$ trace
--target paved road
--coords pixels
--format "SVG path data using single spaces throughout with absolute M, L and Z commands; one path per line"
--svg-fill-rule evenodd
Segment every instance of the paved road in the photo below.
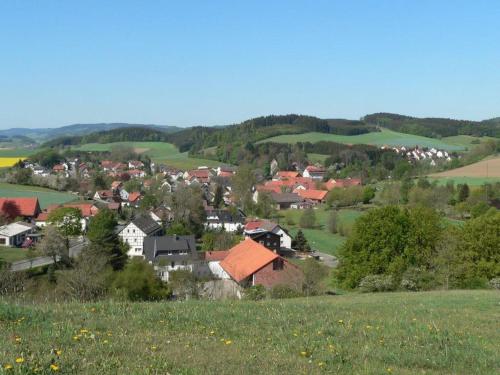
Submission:
M 30 260 L 25 260 L 14 262 L 12 263 L 11 268 L 12 271 L 20 271 L 49 265 L 54 263 L 54 259 L 51 257 L 38 257 Z
M 30 260 L 30 259 L 14 262 L 11 265 L 11 271 L 20 271 L 27 270 L 33 268 L 41 267 L 49 265 L 54 263 L 53 257 L 37 257 Z M 77 257 L 81 252 L 87 243 L 86 239 L 77 239 L 70 242 L 69 256 L 72 258 Z M 59 257 L 57 260 L 59 261 Z
M 336 268 L 338 264 L 338 259 L 334 256 L 325 253 L 317 252 L 317 251 L 313 254 L 320 257 L 320 261 L 321 259 L 325 265 L 334 268 Z

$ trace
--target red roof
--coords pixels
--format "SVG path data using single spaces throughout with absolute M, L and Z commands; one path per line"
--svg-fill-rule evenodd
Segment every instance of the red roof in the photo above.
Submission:
M 228 255 L 229 254 L 229 250 L 224 250 L 226 251 L 208 251 L 204 252 L 204 257 L 206 261 L 221 261 L 225 259 Z
M 328 191 L 323 190 L 319 190 L 307 189 L 308 190 L 300 189 L 296 189 L 294 192 L 298 194 L 301 198 L 315 200 L 321 201 L 324 200 L 328 192 Z
M 278 171 L 276 174 L 277 177 L 284 178 L 295 178 L 300 176 L 299 172 L 295 171 Z
M 355 178 L 350 178 L 348 179 L 331 179 L 325 183 L 325 187 L 329 190 L 331 190 L 334 188 L 340 188 L 345 187 L 356 186 L 361 185 L 361 179 Z
M 145 173 L 141 170 L 136 169 L 132 169 L 127 172 L 128 174 L 137 176 L 142 175 Z
M 310 172 L 325 172 L 325 169 L 324 168 L 311 165 L 307 167 L 304 169 Z
M 80 210 L 83 217 L 90 217 L 95 215 L 98 213 L 99 209 L 91 203 L 77 203 L 73 204 L 64 204 L 63 207 L 65 207 L 76 208 Z
M 261 228 L 263 221 L 261 220 L 252 220 L 254 221 L 249 221 L 245 226 L 245 230 L 249 231 L 254 230 Z
M 130 192 L 128 198 L 129 202 L 134 202 L 138 200 L 141 196 L 141 193 L 139 192 Z
M 207 169 L 196 169 L 194 170 L 190 170 L 188 171 L 188 175 L 191 177 L 201 178 L 205 178 L 205 179 L 210 177 L 210 171 Z
M 265 247 L 249 238 L 247 238 L 229 250 L 229 254 L 227 256 L 220 264 L 221 266 L 235 281 L 240 282 L 253 274 L 280 256 L 269 250 Z
M 23 198 L 0 198 L 0 215 L 7 216 L 13 218 L 18 216 L 31 217 L 35 216 L 41 211 L 37 197 L 27 197 Z
M 233 172 L 229 171 L 221 171 L 219 174 L 220 177 L 231 177 L 235 174 Z
M 48 212 L 43 212 L 39 214 L 35 219 L 35 221 L 47 221 L 48 217 Z
M 60 164 L 57 164 L 53 166 L 53 170 L 56 171 L 64 171 L 65 169 L 64 165 Z

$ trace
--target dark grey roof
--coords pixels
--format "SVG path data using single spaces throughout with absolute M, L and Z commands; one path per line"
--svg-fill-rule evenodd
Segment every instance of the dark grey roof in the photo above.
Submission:
M 148 235 L 157 231 L 162 228 L 161 227 L 161 226 L 149 216 L 143 216 L 136 218 L 131 222 L 135 225 L 142 231 L 147 235 Z
M 277 203 L 294 203 L 302 201 L 302 199 L 298 194 L 294 193 L 278 193 L 272 192 L 271 194 L 271 198 Z
M 172 235 L 174 236 L 153 236 L 144 238 L 143 247 L 143 252 L 147 261 L 156 262 L 163 260 L 170 261 L 192 260 L 197 259 L 197 255 L 195 239 L 194 235 L 180 236 Z
M 232 223 L 238 223 L 243 224 L 245 221 L 245 216 L 241 210 L 237 210 L 233 215 L 229 210 L 219 209 L 214 210 L 210 210 L 206 212 L 208 222 Z M 215 216 L 219 219 L 213 219 L 210 217 L 215 217 Z

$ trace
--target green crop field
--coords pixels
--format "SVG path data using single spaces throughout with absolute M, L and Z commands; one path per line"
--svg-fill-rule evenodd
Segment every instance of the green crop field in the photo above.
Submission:
M 339 249 L 347 238 L 337 233 L 335 234 L 330 233 L 326 227 L 327 220 L 331 211 L 324 206 L 320 206 L 319 208 L 314 210 L 316 218 L 316 227 L 311 229 L 306 228 L 302 229 L 305 236 L 314 251 L 315 250 L 332 255 L 336 255 Z M 280 221 L 289 231 L 293 237 L 299 229 L 299 222 L 304 210 L 289 209 L 279 212 L 285 218 Z M 343 225 L 347 232 L 352 226 L 357 218 L 363 214 L 362 211 L 347 209 L 342 209 L 338 211 L 338 225 Z M 293 224 L 288 223 L 293 222 Z
M 15 157 L 24 158 L 35 153 L 37 151 L 32 149 L 18 148 L 10 148 L 6 147 L 8 148 L 0 148 L 0 157 Z
M 500 182 L 500 177 L 454 177 L 456 176 L 450 177 L 441 177 L 427 176 L 430 182 L 437 181 L 437 183 L 441 185 L 445 185 L 449 181 L 454 181 L 455 185 L 460 184 L 467 184 L 470 186 L 478 186 L 482 185 L 486 183 L 493 183 Z
M 447 143 L 454 144 L 470 149 L 476 146 L 480 143 L 483 143 L 488 140 L 496 140 L 496 138 L 490 137 L 477 137 L 466 135 L 459 135 L 457 136 L 443 137 L 442 140 Z
M 500 368 L 499 293 L 494 291 L 439 291 L 415 293 L 355 294 L 282 300 L 250 301 L 198 301 L 155 303 L 134 303 L 104 302 L 84 304 L 76 303 L 57 303 L 23 304 L 6 301 L 0 302 L 0 364 L 6 374 L 49 373 L 74 374 L 294 374 L 449 374 L 459 375 L 482 374 L 499 374 Z
M 178 150 L 173 144 L 162 142 L 117 142 L 104 144 L 94 143 L 86 144 L 81 146 L 75 147 L 75 149 L 85 151 L 109 151 L 114 147 L 125 146 L 134 148 L 139 153 L 146 153 L 153 161 L 177 168 L 182 169 L 188 169 L 195 168 L 199 166 L 217 166 L 221 163 L 212 160 L 204 159 L 190 158 L 187 152 L 181 153 Z
M 51 204 L 61 204 L 76 200 L 78 196 L 68 193 L 60 192 L 45 188 L 34 186 L 17 185 L 5 183 L 0 183 L 0 197 L 31 197 L 35 196 L 38 197 L 40 205 L 42 209 Z
M 433 147 L 446 150 L 455 151 L 466 149 L 463 145 L 449 143 L 443 140 L 408 134 L 383 129 L 379 132 L 375 132 L 352 136 L 347 136 L 332 134 L 328 134 L 312 132 L 310 133 L 283 135 L 269 138 L 260 142 L 294 143 L 301 142 L 309 142 L 313 143 L 321 141 L 329 141 L 347 144 L 366 144 L 378 146 L 388 145 L 391 146 L 413 146 L 417 145 L 423 147 Z

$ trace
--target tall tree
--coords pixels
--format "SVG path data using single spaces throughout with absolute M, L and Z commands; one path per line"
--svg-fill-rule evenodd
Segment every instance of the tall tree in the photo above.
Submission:
M 466 183 L 458 185 L 458 202 L 462 202 L 466 201 L 469 196 L 470 193 L 469 186 Z
M 215 189 L 214 198 L 214 207 L 217 208 L 221 207 L 223 203 L 223 187 L 219 184 L 217 184 Z
M 294 242 L 294 246 L 296 250 L 304 252 L 310 252 L 311 248 L 302 230 L 299 230 L 296 235 L 293 242 Z
M 55 226 L 64 237 L 66 246 L 69 251 L 69 240 L 70 236 L 76 236 L 82 234 L 82 217 L 81 210 L 77 208 L 71 207 L 60 207 L 50 212 L 47 220 L 51 225 Z
M 238 204 L 244 211 L 249 209 L 252 205 L 252 196 L 253 192 L 252 189 L 256 182 L 255 174 L 252 169 L 249 165 L 242 165 L 238 170 L 232 179 L 232 187 Z
M 61 233 L 55 226 L 51 225 L 47 225 L 43 231 L 43 236 L 42 240 L 37 243 L 37 249 L 42 255 L 52 258 L 55 265 L 60 260 L 65 263 L 69 262 L 69 257 L 68 248 L 66 245 L 64 236 Z

